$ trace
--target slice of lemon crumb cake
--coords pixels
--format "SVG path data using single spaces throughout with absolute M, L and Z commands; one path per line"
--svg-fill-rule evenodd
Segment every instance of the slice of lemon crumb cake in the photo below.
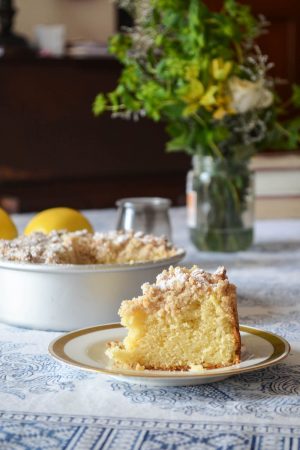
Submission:
M 146 283 L 142 286 L 143 295 L 133 299 L 123 301 L 119 311 L 122 325 L 128 328 L 128 334 L 122 342 L 109 342 L 106 352 L 116 367 L 135 369 L 174 370 L 208 369 L 229 366 L 239 362 L 241 346 L 236 301 L 236 287 L 228 281 L 225 268 L 220 266 L 213 275 L 195 266 L 190 269 L 172 266 L 157 276 L 156 283 L 152 284 Z

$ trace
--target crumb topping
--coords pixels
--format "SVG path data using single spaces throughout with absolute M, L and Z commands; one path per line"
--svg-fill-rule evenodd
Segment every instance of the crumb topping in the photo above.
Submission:
M 38 232 L 30 234 L 29 236 L 20 236 L 13 240 L 0 240 L 0 259 L 8 261 L 26 262 L 44 264 L 106 264 L 129 263 L 148 261 L 153 261 L 173 256 L 177 254 L 178 250 L 174 247 L 163 237 L 158 237 L 140 232 L 128 231 L 112 231 L 105 233 L 90 233 L 86 230 L 71 232 L 60 230 L 46 234 Z
M 224 294 L 230 289 L 235 289 L 235 286 L 229 283 L 224 266 L 218 268 L 216 272 L 212 273 L 206 272 L 201 268 L 194 266 L 190 269 L 183 267 L 175 267 L 171 266 L 168 270 L 164 270 L 161 274 L 158 275 L 154 284 L 146 283 L 142 285 L 142 289 L 143 295 L 132 300 L 124 300 L 118 313 L 122 316 L 136 309 L 142 309 L 150 313 L 158 310 L 175 313 L 181 309 L 186 304 L 199 298 L 201 294 L 212 292 L 218 290 Z
M 175 267 L 177 268 L 170 267 L 168 271 L 167 269 L 157 276 L 156 281 L 154 287 L 164 291 L 171 289 L 176 289 L 184 287 L 187 282 L 191 281 L 193 285 L 195 281 L 201 285 L 208 285 L 215 284 L 221 279 L 223 280 L 227 278 L 226 275 L 226 271 L 224 267 L 219 267 L 215 273 L 211 274 L 196 266 L 191 269 L 187 269 L 183 267 Z M 143 292 L 145 287 L 147 291 L 147 284 L 142 286 Z
M 168 270 L 165 270 L 157 276 L 155 284 L 151 285 L 148 282 L 142 285 L 143 294 L 145 294 L 152 289 L 160 291 L 175 291 L 179 292 L 183 289 L 187 289 L 197 285 L 201 288 L 205 287 L 207 288 L 216 284 L 221 280 L 227 279 L 226 271 L 224 267 L 219 267 L 214 274 L 208 273 L 196 266 L 194 266 L 190 269 L 183 267 L 175 267 L 171 266 Z

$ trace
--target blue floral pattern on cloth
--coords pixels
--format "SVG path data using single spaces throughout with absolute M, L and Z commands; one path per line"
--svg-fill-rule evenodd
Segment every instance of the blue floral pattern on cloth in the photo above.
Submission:
M 257 313 L 245 314 L 242 311 L 240 314 L 240 323 L 247 325 L 253 326 L 255 323 L 255 327 L 262 328 L 265 330 L 278 334 L 290 341 L 295 341 L 299 340 L 300 336 L 300 311 L 292 308 L 291 309 L 282 311 L 278 311 L 270 309 L 266 309 L 262 312 Z M 300 300 L 300 294 L 299 297 Z
M 158 405 L 162 409 L 183 413 L 188 416 L 198 413 L 214 417 L 248 415 L 253 415 L 258 418 L 271 419 L 277 416 L 287 417 L 292 415 L 300 418 L 300 365 L 291 366 L 286 364 L 251 373 L 240 375 L 227 379 L 226 382 L 184 387 L 150 388 L 146 386 L 121 382 L 109 382 L 113 391 L 119 391 L 133 403 Z
M 111 450 L 275 450 L 298 449 L 300 444 L 300 428 L 286 426 L 239 424 L 235 424 L 223 422 L 217 423 L 173 421 L 159 420 L 125 419 L 119 418 L 58 415 L 15 413 L 0 413 L 0 448 L 7 450 L 54 450 L 61 449 L 84 450 L 92 449 Z
M 17 344 L 9 342 L 0 342 L 0 392 L 12 395 L 24 399 L 29 394 L 43 394 L 49 392 L 57 392 L 61 390 L 74 390 L 75 386 L 75 381 L 79 381 L 85 379 L 90 375 L 86 373 L 58 363 L 48 355 L 40 354 L 31 354 L 19 351 L 27 345 L 25 344 Z
M 182 387 L 150 387 L 111 380 L 101 375 L 84 372 L 54 361 L 46 352 L 49 344 L 59 333 L 26 329 L 0 324 L 0 450 L 230 450 L 300 450 L 300 277 L 299 268 L 300 250 L 299 233 L 300 221 L 290 221 L 286 224 L 259 224 L 261 234 L 256 244 L 248 251 L 235 254 L 219 254 L 199 252 L 188 241 L 184 209 L 170 211 L 176 226 L 173 230 L 174 240 L 178 246 L 188 250 L 184 265 L 197 264 L 207 270 L 215 270 L 218 265 L 225 264 L 231 281 L 238 285 L 238 307 L 241 323 L 271 331 L 283 336 L 292 344 L 292 355 L 283 363 L 267 369 L 229 378 L 221 382 L 205 385 Z M 108 229 L 114 221 L 114 211 L 93 212 L 97 229 Z

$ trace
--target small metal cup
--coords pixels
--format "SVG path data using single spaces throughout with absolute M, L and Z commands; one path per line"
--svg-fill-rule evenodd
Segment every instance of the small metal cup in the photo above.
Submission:
M 169 215 L 169 209 L 171 202 L 169 199 L 156 197 L 137 197 L 133 198 L 127 198 L 121 199 L 116 202 L 118 209 L 117 230 L 129 230 L 142 231 L 148 234 L 152 234 L 158 236 L 165 235 L 171 242 L 172 238 L 171 227 Z

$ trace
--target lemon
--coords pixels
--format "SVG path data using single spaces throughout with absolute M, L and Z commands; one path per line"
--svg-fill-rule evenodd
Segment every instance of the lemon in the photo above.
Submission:
M 69 231 L 75 231 L 79 230 L 86 229 L 93 234 L 93 229 L 90 223 L 83 214 L 76 210 L 70 208 L 62 207 L 58 207 L 56 208 L 51 208 L 43 211 L 34 216 L 29 222 L 24 230 L 24 234 L 28 235 L 34 232 L 42 232 L 46 234 L 54 230 L 59 230 L 63 229 Z
M 15 225 L 7 213 L 1 208 L 0 209 L 0 239 L 4 239 L 11 240 L 17 237 L 18 233 Z

